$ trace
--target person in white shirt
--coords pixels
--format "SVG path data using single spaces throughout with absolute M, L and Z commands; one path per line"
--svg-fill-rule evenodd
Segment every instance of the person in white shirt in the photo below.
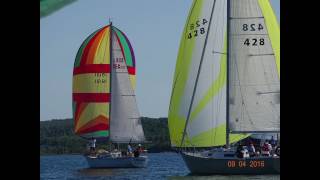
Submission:
M 90 142 L 90 151 L 91 153 L 95 152 L 96 144 L 96 139 L 94 138 L 92 138 Z
M 249 152 L 250 157 L 254 157 L 256 153 L 255 150 L 255 148 L 253 144 L 254 143 L 250 143 L 248 150 Z
M 268 148 L 270 156 L 271 155 L 273 154 L 273 149 L 272 145 L 268 142 L 267 141 L 268 145 Z

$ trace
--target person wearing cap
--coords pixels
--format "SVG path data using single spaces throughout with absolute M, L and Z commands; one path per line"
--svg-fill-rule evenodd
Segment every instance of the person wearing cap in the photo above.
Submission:
M 141 153 L 143 152 L 143 149 L 140 143 L 138 146 L 138 150 L 140 154 Z
M 143 152 L 143 147 L 142 149 L 141 144 L 138 144 L 138 146 L 135 150 L 134 153 L 134 157 L 138 157 L 141 155 L 139 154 Z

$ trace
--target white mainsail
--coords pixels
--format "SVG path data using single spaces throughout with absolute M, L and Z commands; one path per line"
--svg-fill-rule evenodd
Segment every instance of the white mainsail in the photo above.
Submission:
M 269 28 L 267 27 L 266 18 L 262 10 L 262 1 L 256 0 L 230 0 L 230 6 L 229 55 L 229 99 L 230 117 L 229 119 L 231 132 L 276 132 L 280 131 L 280 76 L 277 67 L 276 59 L 277 47 L 271 42 Z
M 145 141 L 145 139 L 140 117 L 134 93 L 129 77 L 127 67 L 122 51 L 121 46 L 115 32 L 113 30 L 112 35 L 112 61 L 111 68 L 112 66 L 111 79 L 111 102 L 110 135 L 110 141 L 120 143 L 137 142 L 141 142 Z

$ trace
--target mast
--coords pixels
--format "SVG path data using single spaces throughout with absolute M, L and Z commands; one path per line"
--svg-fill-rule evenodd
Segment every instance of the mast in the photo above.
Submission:
M 111 89 L 112 83 L 112 75 L 113 65 L 112 61 L 113 63 L 112 56 L 112 22 L 109 17 L 110 29 L 110 38 L 109 36 L 110 40 L 110 81 L 109 86 L 110 92 L 110 96 L 109 111 L 109 124 L 111 124 L 111 107 L 112 103 L 111 105 L 112 97 L 112 87 Z M 112 136 L 110 136 L 111 134 L 111 130 L 109 127 L 109 138 Z M 111 143 L 111 140 L 110 141 Z
M 226 147 L 229 148 L 230 146 L 230 137 L 229 117 L 230 119 L 229 112 L 229 75 L 230 57 L 231 53 L 230 52 L 230 0 L 227 0 L 227 60 L 226 65 L 227 71 L 226 80 L 227 78 L 226 89 Z

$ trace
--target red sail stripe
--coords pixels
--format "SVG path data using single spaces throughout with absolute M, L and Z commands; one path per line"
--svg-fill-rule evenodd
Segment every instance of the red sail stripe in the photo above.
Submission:
M 73 75 L 89 73 L 110 73 L 110 64 L 89 64 L 85 65 L 82 65 L 76 68 L 74 68 Z
M 76 132 L 76 134 L 82 134 L 87 133 L 94 132 L 102 130 L 109 130 L 109 125 L 107 124 L 99 124 L 94 126 L 93 126 L 86 129 L 81 130 Z
M 110 93 L 73 93 L 73 100 L 77 102 L 110 102 Z
M 76 109 L 74 117 L 75 115 L 75 124 L 77 124 L 80 116 L 81 114 L 88 104 L 89 103 L 75 102 L 76 106 Z
M 118 43 L 120 46 L 122 53 L 123 58 L 124 56 L 125 62 L 126 63 L 125 55 L 124 54 L 124 50 L 120 40 L 116 32 L 115 35 L 117 39 Z M 128 74 L 133 75 L 135 75 L 135 67 L 131 67 L 127 66 Z
M 131 75 L 135 75 L 136 71 L 135 73 L 135 67 L 129 67 L 128 65 L 127 69 L 128 67 L 128 73 Z

